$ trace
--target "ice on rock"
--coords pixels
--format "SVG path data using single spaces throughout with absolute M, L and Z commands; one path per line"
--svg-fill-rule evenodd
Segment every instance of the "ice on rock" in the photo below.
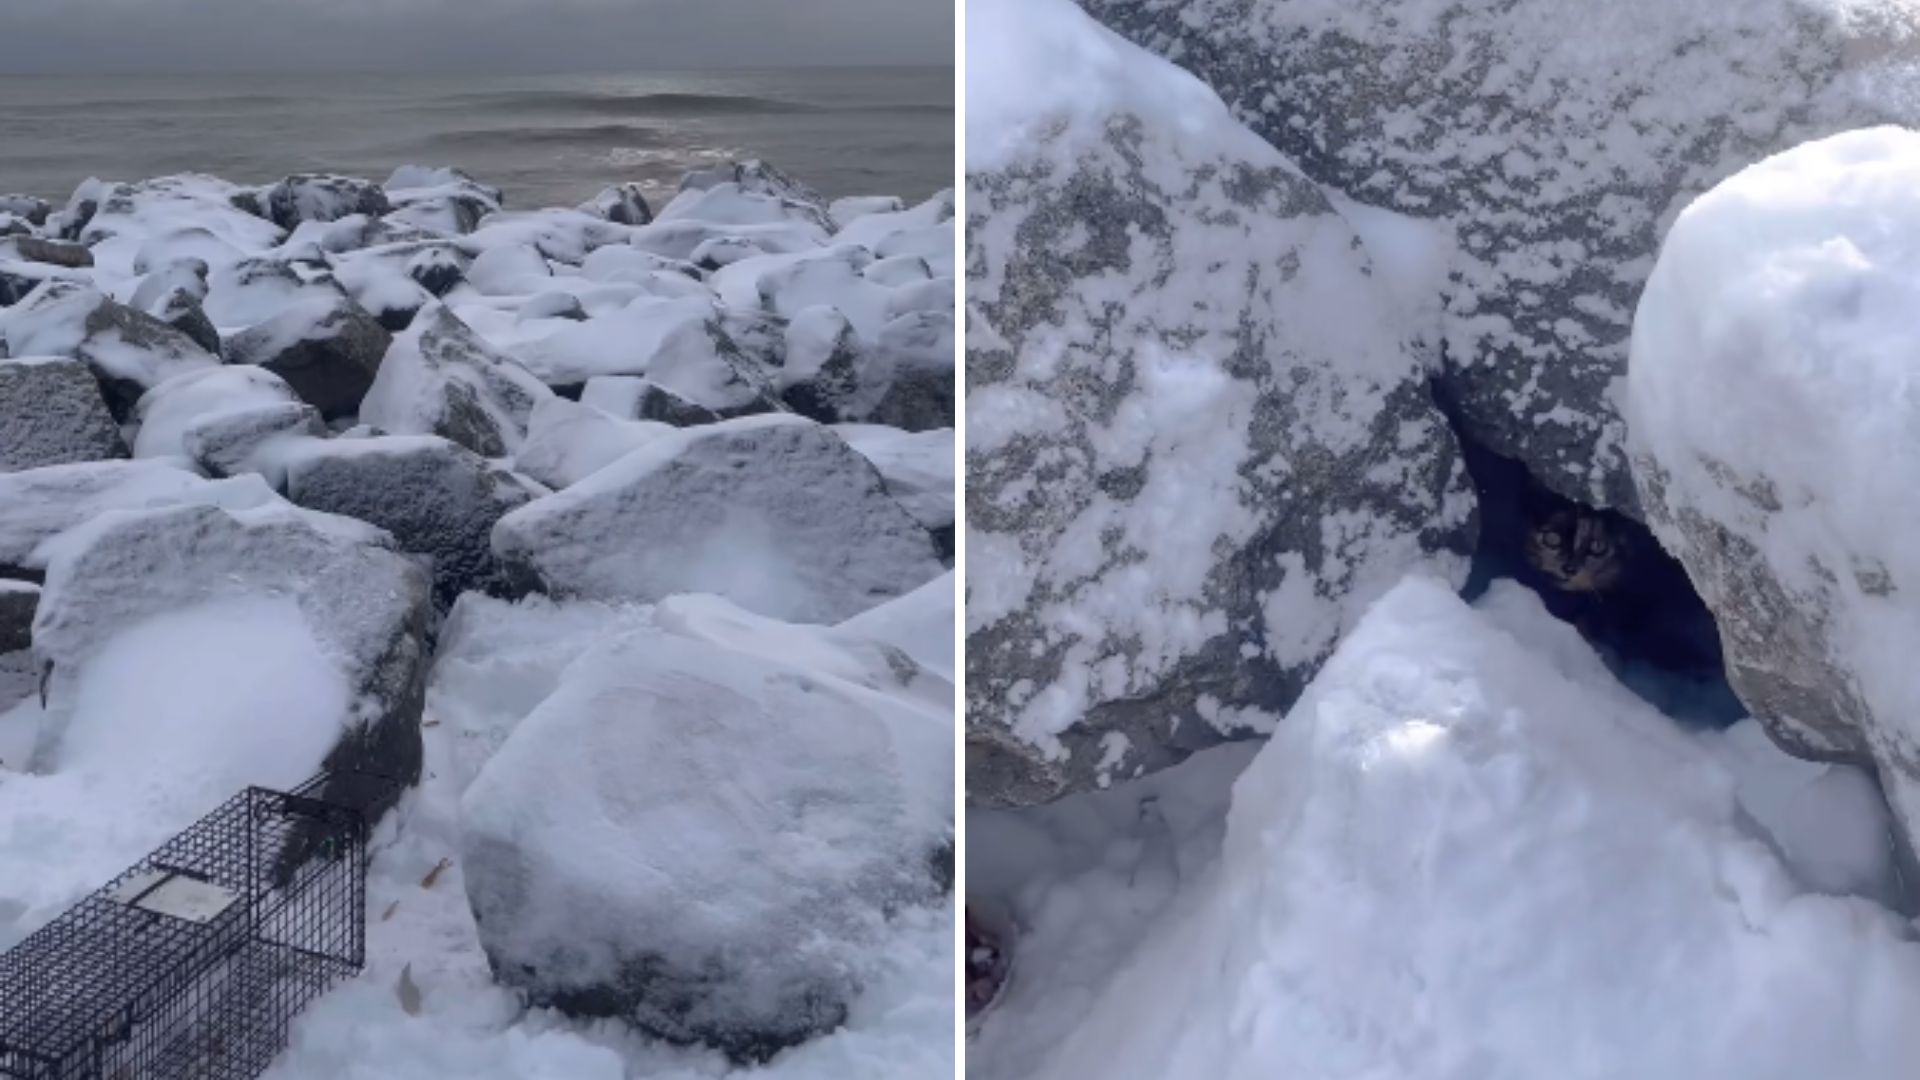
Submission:
M 406 331 L 395 338 L 360 409 L 360 420 L 391 434 L 439 434 L 485 457 L 507 456 L 522 442 L 533 407 L 552 393 L 534 374 L 484 341 L 445 305 L 436 303 L 420 311 Z
M 69 356 L 87 363 L 99 380 L 109 408 L 117 416 L 126 416 L 143 393 L 171 377 L 218 364 L 219 360 L 176 329 L 136 309 L 117 303 L 96 289 L 63 282 L 45 282 L 17 304 L 0 313 L 0 336 L 12 356 Z
M 1431 398 L 1415 332 L 1351 228 L 1287 159 L 1238 123 L 1205 85 L 1104 30 L 1066 0 L 981 0 L 970 11 L 967 91 L 968 277 L 967 387 L 969 792 L 984 805 L 1032 804 L 1161 768 L 1214 741 L 1268 728 L 1367 605 L 1414 566 L 1463 576 L 1475 533 L 1473 498 L 1452 433 Z
M 220 415 L 252 412 L 262 408 L 299 403 L 300 398 L 285 380 L 266 368 L 235 364 L 193 371 L 162 384 L 142 397 L 134 413 L 139 426 L 132 448 L 135 458 L 164 457 L 191 460 L 192 455 L 184 444 L 187 431 Z
M 1080 1003 L 1085 1014 L 1041 1046 L 1018 1074 L 1037 1078 L 1314 1075 L 1391 1076 L 1408 1080 L 1656 1077 L 1788 1080 L 1825 1075 L 1884 1080 L 1909 1075 L 1920 1048 L 1920 948 L 1894 915 L 1866 901 L 1802 891 L 1740 810 L 1733 780 L 1707 748 L 1609 680 L 1588 681 L 1534 645 L 1558 626 L 1535 599 L 1519 621 L 1470 612 L 1445 583 L 1418 577 L 1395 588 L 1365 615 L 1235 785 L 1218 862 L 1174 870 L 1181 891 L 1145 929 L 1117 971 L 1096 985 L 1029 999 L 1057 1014 Z
M 128 449 L 101 395 L 100 386 L 88 366 L 80 361 L 59 357 L 0 359 L 0 472 L 10 472 L 52 465 L 125 457 Z
M 483 942 L 498 977 L 542 1003 L 589 1015 L 621 1015 L 665 1039 L 713 1045 L 740 1061 L 757 1061 L 841 1025 L 862 985 L 862 970 L 892 918 L 917 905 L 937 905 L 951 884 L 951 721 L 938 678 L 928 678 L 925 699 L 915 700 L 883 669 L 878 690 L 807 661 L 832 649 L 820 642 L 798 657 L 774 655 L 780 648 L 808 649 L 805 632 L 698 598 L 683 598 L 658 616 L 659 625 L 595 643 L 487 762 L 462 799 L 465 881 Z
M 554 489 L 565 488 L 641 446 L 674 431 L 671 425 L 659 421 L 623 419 L 589 405 L 556 396 L 542 401 L 531 414 L 528 436 L 515 455 L 514 466 L 526 475 Z
M 1444 307 L 1444 384 L 1475 441 L 1526 463 L 1533 474 L 1570 498 L 1634 511 L 1619 394 L 1633 309 L 1665 230 L 1686 202 L 1744 166 L 1806 139 L 1875 123 L 1920 121 L 1919 66 L 1910 44 L 1920 24 L 1913 5 L 1879 0 L 1755 0 L 1738 4 L 1634 0 L 1598 5 L 1535 0 L 1088 0 L 1084 6 L 1108 26 L 1182 65 L 1214 88 L 1242 119 L 1313 177 L 1359 202 L 1442 223 L 1454 235 Z
M 1911 650 L 1920 642 L 1920 559 L 1910 541 L 1920 510 L 1911 493 L 1920 476 L 1920 440 L 1915 423 L 1912 312 L 1920 294 L 1920 133 L 1877 127 L 1808 143 L 1751 166 L 1693 202 L 1672 227 L 1636 312 L 1626 398 L 1636 475 L 1650 525 L 1686 568 L 1720 625 L 1731 686 L 1780 745 L 1804 756 L 1877 765 L 1910 852 L 1920 829 L 1920 727 L 1912 706 L 1920 690 Z
M 796 622 L 834 623 L 912 589 L 942 573 L 929 533 L 886 493 L 880 474 L 828 428 L 796 417 L 768 415 L 679 430 L 650 442 L 562 491 L 541 499 L 503 518 L 493 534 L 498 555 L 550 595 L 646 601 L 684 592 L 712 592 L 756 612 Z
M 35 759 L 56 763 L 74 722 L 90 715 L 84 707 L 89 669 L 125 629 L 162 616 L 221 601 L 278 604 L 296 609 L 322 656 L 341 671 L 346 690 L 322 745 L 328 768 L 389 778 L 403 788 L 418 778 L 421 759 L 419 726 L 428 662 L 426 636 L 430 607 L 428 576 L 411 560 L 392 549 L 390 538 L 370 525 L 301 510 L 275 498 L 241 510 L 209 505 L 177 505 L 104 514 L 48 543 L 45 585 L 33 631 L 34 655 L 53 666 L 49 700 Z M 399 788 L 376 797 L 367 808 L 379 813 L 402 793 Z M 104 722 L 137 724 L 138 709 Z

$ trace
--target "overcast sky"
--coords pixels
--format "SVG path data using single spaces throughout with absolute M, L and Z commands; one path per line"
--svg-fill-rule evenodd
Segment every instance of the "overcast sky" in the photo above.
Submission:
M 0 0 L 0 74 L 41 74 L 320 71 L 473 72 L 619 71 L 858 64 L 952 64 L 954 0 Z

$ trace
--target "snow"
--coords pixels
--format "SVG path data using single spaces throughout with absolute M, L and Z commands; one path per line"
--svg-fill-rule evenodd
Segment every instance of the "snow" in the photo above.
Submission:
M 211 482 L 166 460 L 74 463 L 0 475 L 0 505 L 7 508 L 0 516 L 0 564 L 43 569 L 48 555 L 41 548 L 47 541 L 110 510 L 179 505 L 213 505 L 242 509 L 273 502 L 275 493 L 256 475 Z
M 541 401 L 531 413 L 527 438 L 515 455 L 515 468 L 554 489 L 564 488 L 639 447 L 676 430 L 670 426 L 659 422 L 620 419 L 584 404 L 556 396 Z
M 99 644 L 72 685 L 69 716 L 56 742 L 40 739 L 33 767 L 8 755 L 10 771 L 0 768 L 0 949 L 10 945 L 248 784 L 295 785 L 318 772 L 323 758 L 339 738 L 351 698 L 346 673 L 324 650 L 291 598 L 257 596 L 209 600 L 130 621 Z M 31 698 L 0 715 L 0 742 L 41 721 L 38 699 Z
M 1907 598 L 1920 588 L 1920 551 L 1910 541 L 1920 523 L 1920 429 L 1914 426 L 1912 316 L 1920 295 L 1920 133 L 1883 126 L 1808 143 L 1749 167 L 1696 200 L 1674 224 L 1635 316 L 1626 399 L 1635 459 L 1662 471 L 1663 504 L 1677 519 L 1654 518 L 1663 541 L 1701 578 L 1701 531 L 1710 524 L 1751 546 L 1750 570 L 1774 584 L 1784 603 L 1819 626 L 1807 641 L 1779 632 L 1749 643 L 1734 621 L 1734 661 L 1792 681 L 1827 668 L 1817 695 L 1859 697 L 1852 716 L 1888 777 L 1889 794 L 1910 831 L 1920 820 L 1920 782 L 1909 765 L 1920 734 L 1911 703 L 1920 697 L 1920 670 L 1910 655 L 1920 636 L 1920 611 Z M 1749 702 L 1817 746 L 1836 737 L 1775 701 Z M 1734 587 L 1716 602 L 1722 613 L 1765 625 L 1752 589 Z
M 1330 1076 L 1524 1078 L 1889 1078 L 1908 1076 L 1920 1039 L 1909 1020 L 1920 1001 L 1920 949 L 1896 915 L 1864 898 L 1818 892 L 1775 854 L 1809 844 L 1857 854 L 1885 840 L 1885 817 L 1843 791 L 1810 792 L 1807 772 L 1745 735 L 1691 736 L 1618 685 L 1572 632 L 1517 586 L 1497 586 L 1482 611 L 1468 610 L 1444 583 L 1415 576 L 1373 606 L 1266 745 L 1223 747 L 1146 781 L 1024 812 L 971 815 L 969 886 L 1020 930 L 1009 989 L 968 1050 L 974 1078 Z
M 890 643 L 897 646 L 919 665 L 942 676 L 950 682 L 954 680 L 956 648 L 955 625 L 957 578 L 955 572 L 949 572 L 899 598 L 877 606 L 838 624 L 834 629 L 835 636 L 848 640 L 867 640 Z
M 955 523 L 956 481 L 956 436 L 952 427 L 912 433 L 876 424 L 837 424 L 832 429 L 879 470 L 889 493 L 917 520 L 930 528 L 949 527 Z
M 669 633 L 641 633 L 598 644 L 574 664 L 559 689 L 528 715 L 462 797 L 466 882 L 487 948 L 504 975 L 540 995 L 616 986 L 624 1004 L 647 1027 L 729 1042 L 802 1033 L 825 1019 L 816 1010 L 855 992 L 860 958 L 882 932 L 881 905 L 922 903 L 935 893 L 926 863 L 951 816 L 951 728 L 943 713 L 794 666 Z M 644 984 L 633 987 L 628 966 L 649 957 Z

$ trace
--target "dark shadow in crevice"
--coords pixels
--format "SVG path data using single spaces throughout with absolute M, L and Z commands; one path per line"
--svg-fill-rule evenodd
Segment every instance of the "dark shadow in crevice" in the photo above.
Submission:
M 1591 508 L 1564 498 L 1535 481 L 1523 464 L 1474 443 L 1454 424 L 1479 501 L 1482 534 L 1462 596 L 1473 602 L 1498 578 L 1513 579 L 1538 594 L 1550 613 L 1575 627 L 1625 686 L 1667 715 L 1689 727 L 1722 729 L 1749 715 L 1726 681 L 1717 625 L 1679 563 L 1666 553 L 1645 526 L 1618 512 Z

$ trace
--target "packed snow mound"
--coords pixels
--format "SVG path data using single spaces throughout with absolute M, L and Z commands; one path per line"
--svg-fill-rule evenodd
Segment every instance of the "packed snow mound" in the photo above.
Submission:
M 0 774 L 0 949 L 18 940 L 247 785 L 292 786 L 314 775 L 339 739 L 352 694 L 348 672 L 327 651 L 293 597 L 254 595 L 213 598 L 130 620 L 108 633 L 56 706 L 67 713 L 63 737 L 38 763 L 10 760 Z M 0 717 L 0 729 L 30 720 L 36 699 Z
M 190 505 L 104 513 L 49 543 L 45 585 L 33 629 L 33 653 L 52 668 L 48 708 L 36 749 L 37 760 L 54 760 L 70 731 L 95 657 L 127 626 L 212 601 L 279 598 L 296 604 L 323 656 L 346 672 L 350 695 L 334 719 L 329 768 L 391 778 L 405 785 L 417 779 L 420 762 L 419 722 L 428 659 L 425 639 L 430 608 L 428 576 L 417 564 L 391 549 L 392 540 L 370 525 L 302 510 L 278 501 L 245 509 Z
M 571 666 L 556 692 L 533 710 L 480 772 L 462 798 L 465 879 L 483 944 L 499 977 L 537 1002 L 580 1014 L 623 1016 L 670 1041 L 707 1043 L 740 1060 L 757 1060 L 839 1026 L 859 988 L 860 957 L 881 938 L 891 914 L 938 901 L 951 884 L 951 721 L 942 704 L 920 705 L 802 666 L 679 633 L 669 626 L 601 643 Z
M 968 100 L 968 673 L 971 797 L 987 805 L 1031 804 L 1158 769 L 1211 742 L 1266 730 L 1369 602 L 1414 566 L 1461 573 L 1474 537 L 1473 498 L 1452 434 L 1430 396 L 1412 324 L 1349 226 L 1287 160 L 1238 123 L 1201 83 L 1103 29 L 1065 0 L 986 0 L 970 11 Z
M 941 575 L 930 534 L 886 494 L 879 473 L 826 427 L 790 415 L 746 418 L 664 434 L 560 492 L 542 498 L 502 518 L 493 533 L 493 548 L 502 560 L 544 591 L 557 596 L 646 601 L 684 592 L 712 592 L 757 612 L 796 622 L 835 623 Z
M 1920 673 L 1909 657 L 1920 636 L 1920 556 L 1908 539 L 1920 518 L 1911 490 L 1920 477 L 1920 431 L 1910 390 L 1915 375 L 1913 312 L 1920 288 L 1920 133 L 1878 127 L 1806 144 L 1742 171 L 1693 203 L 1670 232 L 1637 313 L 1627 391 L 1636 469 L 1651 525 L 1685 566 L 1720 624 L 1732 687 L 1782 745 L 1807 757 L 1875 762 L 1911 844 L 1920 831 L 1920 719 L 1913 714 Z
M 0 359 L 0 473 L 44 466 L 125 457 L 128 449 L 104 402 L 98 383 L 87 366 L 79 361 L 60 357 Z
M 1628 697 L 1597 694 L 1524 640 L 1465 607 L 1444 583 L 1416 576 L 1387 594 L 1349 636 L 1235 786 L 1220 862 L 1152 928 L 1079 1025 L 1031 1075 L 1043 1077 L 1255 1077 L 1282 1073 L 1420 1078 L 1793 1078 L 1826 1075 L 1890 1079 L 1910 1074 L 1920 1040 L 1909 1019 L 1920 1004 L 1920 952 L 1891 913 L 1862 900 L 1803 893 L 1739 812 L 1731 776 L 1670 721 Z
M 1084 0 L 1084 6 L 1108 26 L 1192 71 L 1218 91 L 1241 118 L 1315 179 L 1360 202 L 1446 224 L 1455 239 L 1445 288 L 1443 384 L 1471 436 L 1578 502 L 1635 510 L 1618 386 L 1626 369 L 1632 312 L 1665 230 L 1688 201 L 1744 166 L 1804 140 L 1875 123 L 1920 123 L 1920 16 L 1907 0 L 1751 0 L 1739 4 L 1629 0 L 1598 5 L 1577 0 Z M 982 72 L 1014 94 L 1033 77 L 1011 65 Z

